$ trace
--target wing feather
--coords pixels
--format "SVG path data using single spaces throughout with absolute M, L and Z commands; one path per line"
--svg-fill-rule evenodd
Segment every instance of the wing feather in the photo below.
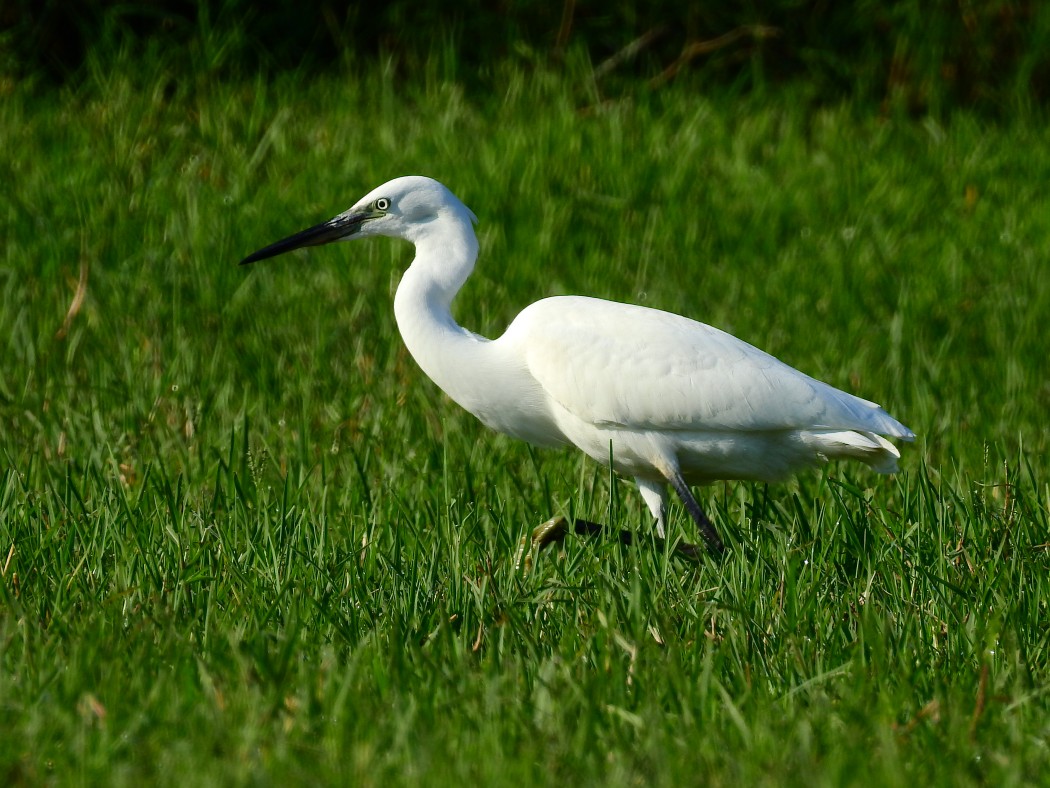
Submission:
M 507 330 L 505 340 L 519 344 L 531 374 L 551 398 L 577 417 L 592 424 L 637 429 L 701 431 L 838 430 L 861 430 L 903 438 L 912 438 L 912 433 L 875 404 L 838 390 L 796 370 L 768 354 L 716 328 L 668 312 L 584 297 L 557 297 L 538 301 L 523 311 Z

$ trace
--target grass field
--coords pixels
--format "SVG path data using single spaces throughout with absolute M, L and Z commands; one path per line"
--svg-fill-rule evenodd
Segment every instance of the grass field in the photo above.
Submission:
M 925 121 L 883 116 L 865 106 L 811 107 L 801 92 L 717 99 L 685 83 L 600 104 L 584 80 L 507 73 L 490 96 L 467 95 L 441 69 L 409 79 L 384 70 L 347 71 L 327 78 L 224 81 L 137 64 L 97 71 L 82 87 L 58 92 L 6 83 L 0 110 L 0 783 L 129 784 L 429 783 L 680 784 L 1012 784 L 1050 782 L 1050 491 L 1048 487 L 1050 140 L 1040 117 L 989 125 L 963 114 Z M 444 180 L 480 217 L 481 261 L 455 308 L 462 324 L 495 336 L 523 305 L 548 294 L 581 293 L 665 308 L 720 326 L 826 381 L 879 402 L 919 434 L 894 478 L 839 464 L 786 485 L 719 484 L 698 492 L 731 549 L 724 562 L 684 563 L 643 542 L 569 539 L 522 578 L 511 565 L 519 538 L 554 513 L 575 513 L 649 531 L 633 487 L 570 452 L 541 452 L 488 432 L 426 380 L 404 350 L 393 323 L 391 297 L 412 249 L 387 239 L 312 250 L 245 269 L 235 265 L 247 252 L 339 212 L 383 180 L 414 172 Z M 696 541 L 689 517 L 673 509 L 672 535 Z

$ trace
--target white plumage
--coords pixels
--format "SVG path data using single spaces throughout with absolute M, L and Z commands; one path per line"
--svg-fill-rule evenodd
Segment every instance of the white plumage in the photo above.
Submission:
M 883 474 L 895 471 L 900 452 L 884 436 L 912 441 L 914 434 L 874 403 L 855 397 L 810 377 L 723 331 L 672 313 L 593 298 L 568 296 L 543 299 L 525 308 L 498 339 L 489 340 L 460 327 L 451 316 L 450 303 L 472 271 L 478 252 L 473 213 L 441 183 L 421 176 L 407 176 L 383 184 L 336 218 L 266 247 L 242 261 L 242 265 L 304 246 L 373 235 L 403 238 L 415 244 L 416 255 L 398 287 L 394 305 L 397 324 L 409 351 L 426 374 L 450 397 L 493 429 L 541 446 L 574 445 L 603 465 L 611 461 L 617 473 L 634 477 L 663 537 L 667 482 L 679 493 L 712 550 L 721 551 L 722 544 L 687 487 L 720 479 L 782 480 L 800 469 L 832 459 L 858 459 Z

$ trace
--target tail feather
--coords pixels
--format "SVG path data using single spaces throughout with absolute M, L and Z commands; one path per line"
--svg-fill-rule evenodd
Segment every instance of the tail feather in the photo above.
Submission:
M 821 431 L 806 433 L 805 440 L 828 459 L 855 459 L 865 463 L 878 473 L 892 474 L 898 470 L 897 462 L 900 458 L 900 453 L 894 445 L 881 436 L 873 432 L 849 431 Z

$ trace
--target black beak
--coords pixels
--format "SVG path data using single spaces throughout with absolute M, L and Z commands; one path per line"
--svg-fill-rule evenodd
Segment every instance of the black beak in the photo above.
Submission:
M 303 247 L 321 245 L 346 238 L 355 234 L 366 220 L 372 217 L 367 213 L 351 213 L 340 215 L 326 222 L 301 231 L 291 236 L 269 245 L 249 255 L 241 261 L 239 265 L 245 265 L 269 258 Z

